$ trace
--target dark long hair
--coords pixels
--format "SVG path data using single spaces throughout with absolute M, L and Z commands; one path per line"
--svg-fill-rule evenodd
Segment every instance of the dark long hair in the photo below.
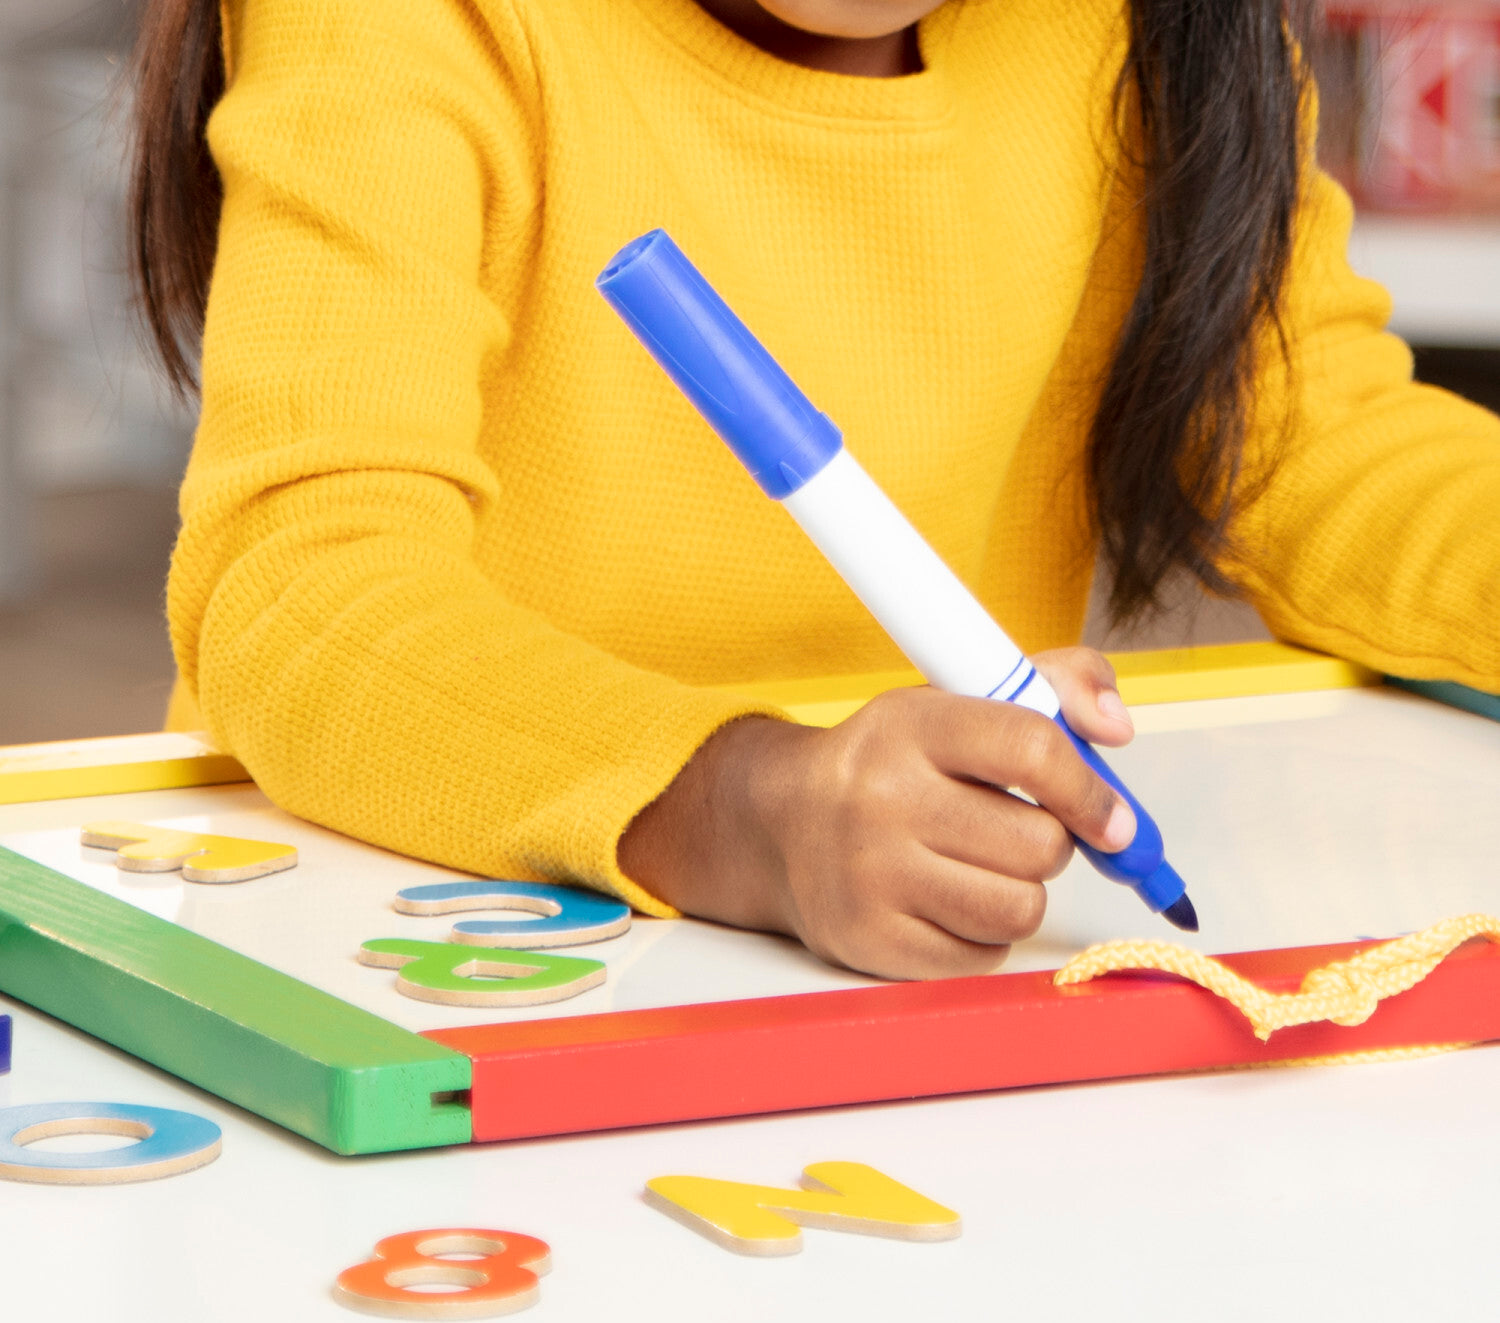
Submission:
M 1166 575 L 1184 569 L 1213 591 L 1232 591 L 1219 566 L 1226 552 L 1231 501 L 1246 496 L 1241 466 L 1253 377 L 1265 344 L 1279 338 L 1278 303 L 1289 256 L 1299 174 L 1299 115 L 1306 89 L 1294 42 L 1297 0 L 1132 0 L 1129 52 L 1117 90 L 1130 159 L 1143 181 L 1145 249 L 1141 280 L 1106 378 L 1089 447 L 1091 503 L 1104 556 L 1114 572 L 1111 612 L 1120 621 L 1154 606 Z M 184 395 L 196 389 L 193 362 L 203 327 L 222 191 L 204 136 L 208 117 L 224 88 L 219 0 L 146 0 L 136 57 L 137 131 L 130 203 L 135 273 L 145 318 L 173 386 Z
M 1141 279 L 1117 344 L 1092 430 L 1089 477 L 1101 549 L 1113 573 L 1110 613 L 1119 622 L 1156 606 L 1163 581 L 1172 570 L 1187 571 L 1212 592 L 1235 592 L 1220 566 L 1233 549 L 1227 530 L 1237 503 L 1252 499 L 1270 476 L 1270 467 L 1241 472 L 1254 372 L 1269 342 L 1288 358 L 1278 306 L 1291 251 L 1302 154 L 1313 149 L 1300 127 L 1309 85 L 1296 43 L 1309 24 L 1298 0 L 1133 0 L 1129 52 L 1117 91 L 1129 152 L 1143 179 L 1145 248 Z
M 171 385 L 181 397 L 197 392 L 194 362 L 204 323 L 209 285 L 216 249 L 223 186 L 208 149 L 206 128 L 209 116 L 225 89 L 220 0 L 140 0 L 141 19 L 133 63 L 135 79 L 135 130 L 131 180 L 128 198 L 132 267 L 143 317 Z

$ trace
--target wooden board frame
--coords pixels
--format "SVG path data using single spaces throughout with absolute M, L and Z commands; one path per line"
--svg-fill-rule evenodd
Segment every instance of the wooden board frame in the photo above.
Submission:
M 471 1076 L 469 1059 L 236 952 L 0 846 L 0 990 L 338 1152 L 349 1154 L 467 1142 L 471 1134 L 466 1098 Z
M 1464 685 L 1452 682 L 1411 680 L 1390 678 L 1387 682 L 1420 696 L 1494 720 L 1500 720 L 1500 695 L 1488 694 Z
M 1284 1031 L 1265 1049 L 1233 1011 L 1196 986 L 1119 976 L 1082 988 L 1054 989 L 1047 974 L 1027 973 L 614 1013 L 414 1034 L 266 966 L 9 851 L 0 849 L 0 989 L 342 1154 L 359 1153 L 1142 1073 L 1195 1069 L 1445 1040 L 1500 1037 L 1500 970 L 1500 951 L 1468 947 L 1356 1032 L 1327 1026 Z M 1364 668 L 1276 643 L 1116 655 L 1126 701 L 1142 703 L 1353 687 L 1381 682 Z M 113 744 L 105 767 L 88 767 L 73 745 L 55 766 L 42 745 L 0 756 L 0 804 L 243 780 L 243 768 L 206 747 L 142 757 L 128 742 L 194 738 L 142 736 Z M 836 722 L 883 687 L 920 681 L 912 672 L 754 687 L 810 725 Z M 1352 948 L 1297 948 L 1236 958 L 1243 973 L 1277 983 Z
M 425 1036 L 470 1055 L 475 1065 L 471 1102 L 475 1141 L 505 1140 L 592 1130 L 1091 1080 L 1280 1063 L 1376 1050 L 1500 1039 L 1500 946 L 1480 939 L 1457 949 L 1420 984 L 1381 1003 L 1366 1023 L 1348 1028 L 1324 1022 L 1279 1030 L 1262 1043 L 1236 1008 L 1193 983 L 1154 973 L 1111 974 L 1087 984 L 1056 988 L 1052 971 L 1016 973 L 428 1032 Z M 1272 950 L 1219 957 L 1231 969 L 1273 993 L 1293 993 L 1306 973 L 1380 944 L 1365 942 Z
M 0 805 L 241 782 L 251 779 L 243 766 L 235 759 L 212 748 L 205 736 L 169 732 L 0 748 Z
M 242 782 L 252 779 L 239 761 L 214 749 L 203 733 L 166 732 L 0 748 L 0 805 Z M 1261 642 L 1110 654 L 1125 702 L 1131 705 L 1357 687 L 1381 683 L 1381 676 L 1357 664 L 1281 643 Z M 814 725 L 834 725 L 878 693 L 894 687 L 924 683 L 916 670 L 732 686 L 733 691 L 785 707 L 797 720 Z M 1457 702 L 1446 690 L 1464 691 L 1462 686 L 1444 686 L 1430 696 Z
M 1371 686 L 1381 684 L 1381 675 L 1355 663 L 1279 642 L 1255 642 L 1107 654 L 1115 669 L 1121 694 L 1127 706 Z M 735 686 L 733 690 L 781 706 L 805 724 L 827 726 L 841 721 L 879 692 L 892 688 L 926 683 L 920 673 L 911 669 L 869 674 Z

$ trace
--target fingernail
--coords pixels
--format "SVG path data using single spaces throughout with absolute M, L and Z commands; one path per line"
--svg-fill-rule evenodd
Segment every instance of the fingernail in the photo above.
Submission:
M 1121 798 L 1116 803 L 1107 822 L 1103 837 L 1106 850 L 1110 852 L 1117 852 L 1127 847 L 1134 838 L 1136 831 L 1136 820 L 1130 806 Z
M 1133 722 L 1118 692 L 1112 688 L 1100 691 L 1097 701 L 1098 710 L 1105 717 L 1122 722 L 1133 731 Z

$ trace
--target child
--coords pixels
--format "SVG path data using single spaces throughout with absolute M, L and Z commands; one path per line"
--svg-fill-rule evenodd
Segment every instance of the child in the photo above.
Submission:
M 1349 204 L 1311 164 L 1311 109 L 1281 6 L 1261 0 L 346 0 L 226 0 L 173 0 L 153 0 L 144 30 L 136 214 L 146 308 L 179 385 L 202 327 L 202 424 L 186 479 L 167 605 L 182 680 L 173 723 L 203 723 L 286 809 L 382 846 L 482 874 L 586 881 L 639 906 L 793 933 L 825 958 L 893 978 L 986 972 L 1036 927 L 1073 833 L 1108 850 L 1131 839 L 1131 813 L 1035 713 L 918 688 L 887 694 L 830 731 L 802 728 L 732 691 L 747 681 L 898 667 L 892 644 L 783 513 L 767 502 L 592 289 L 593 277 L 629 238 L 663 225 L 844 434 L 863 464 L 1054 681 L 1073 727 L 1099 744 L 1123 744 L 1132 731 L 1103 658 L 1069 645 L 1078 638 L 1097 544 L 1112 564 L 1118 616 L 1142 610 L 1174 567 L 1253 602 L 1278 635 L 1395 672 L 1500 688 L 1500 421 L 1411 379 L 1407 349 L 1382 331 L 1388 300 L 1344 265 Z

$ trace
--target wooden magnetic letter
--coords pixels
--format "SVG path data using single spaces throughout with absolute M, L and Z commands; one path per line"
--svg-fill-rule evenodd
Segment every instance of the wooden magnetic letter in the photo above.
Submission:
M 349 1308 L 390 1317 L 439 1320 L 479 1318 L 517 1311 L 535 1303 L 539 1296 L 539 1276 L 550 1270 L 550 1247 L 541 1240 L 512 1232 L 465 1228 L 452 1228 L 404 1233 L 385 1238 L 374 1247 L 374 1257 L 339 1274 L 333 1289 L 335 1300 Z M 410 1289 L 428 1284 L 461 1288 L 453 1293 L 425 1293 Z M 441 1256 L 460 1254 L 478 1258 L 446 1259 Z
M 181 1173 L 209 1163 L 221 1152 L 220 1127 L 195 1114 L 170 1109 L 108 1102 L 57 1102 L 0 1109 L 0 1178 L 54 1184 L 108 1184 L 150 1180 Z M 141 1141 L 120 1149 L 88 1152 L 29 1151 L 25 1146 L 39 1140 L 65 1135 L 122 1135 Z
M 415 999 L 455 1006 L 530 1006 L 564 1000 L 605 982 L 606 966 L 598 961 L 543 952 L 493 949 L 478 953 L 470 946 L 402 939 L 377 939 L 363 943 L 357 959 L 366 966 L 397 969 L 396 990 Z
M 628 930 L 631 920 L 630 907 L 620 901 L 575 888 L 507 880 L 487 880 L 442 883 L 409 887 L 398 892 L 394 907 L 398 912 L 416 915 L 437 915 L 478 910 L 522 911 L 542 916 L 534 919 L 504 920 L 463 920 L 452 926 L 450 942 L 513 949 L 536 949 L 581 944 L 608 939 Z
M 180 869 L 185 880 L 210 883 L 227 883 L 245 881 L 296 866 L 297 850 L 290 845 L 184 831 L 124 821 L 87 823 L 82 829 L 82 845 L 116 850 L 115 863 L 123 870 L 142 872 L 165 872 Z
M 825 1162 L 807 1166 L 802 1179 L 802 1191 L 690 1176 L 665 1176 L 648 1181 L 645 1201 L 724 1247 L 741 1253 L 764 1256 L 794 1254 L 802 1248 L 799 1225 L 911 1240 L 930 1241 L 953 1239 L 961 1233 L 960 1216 L 862 1163 Z

